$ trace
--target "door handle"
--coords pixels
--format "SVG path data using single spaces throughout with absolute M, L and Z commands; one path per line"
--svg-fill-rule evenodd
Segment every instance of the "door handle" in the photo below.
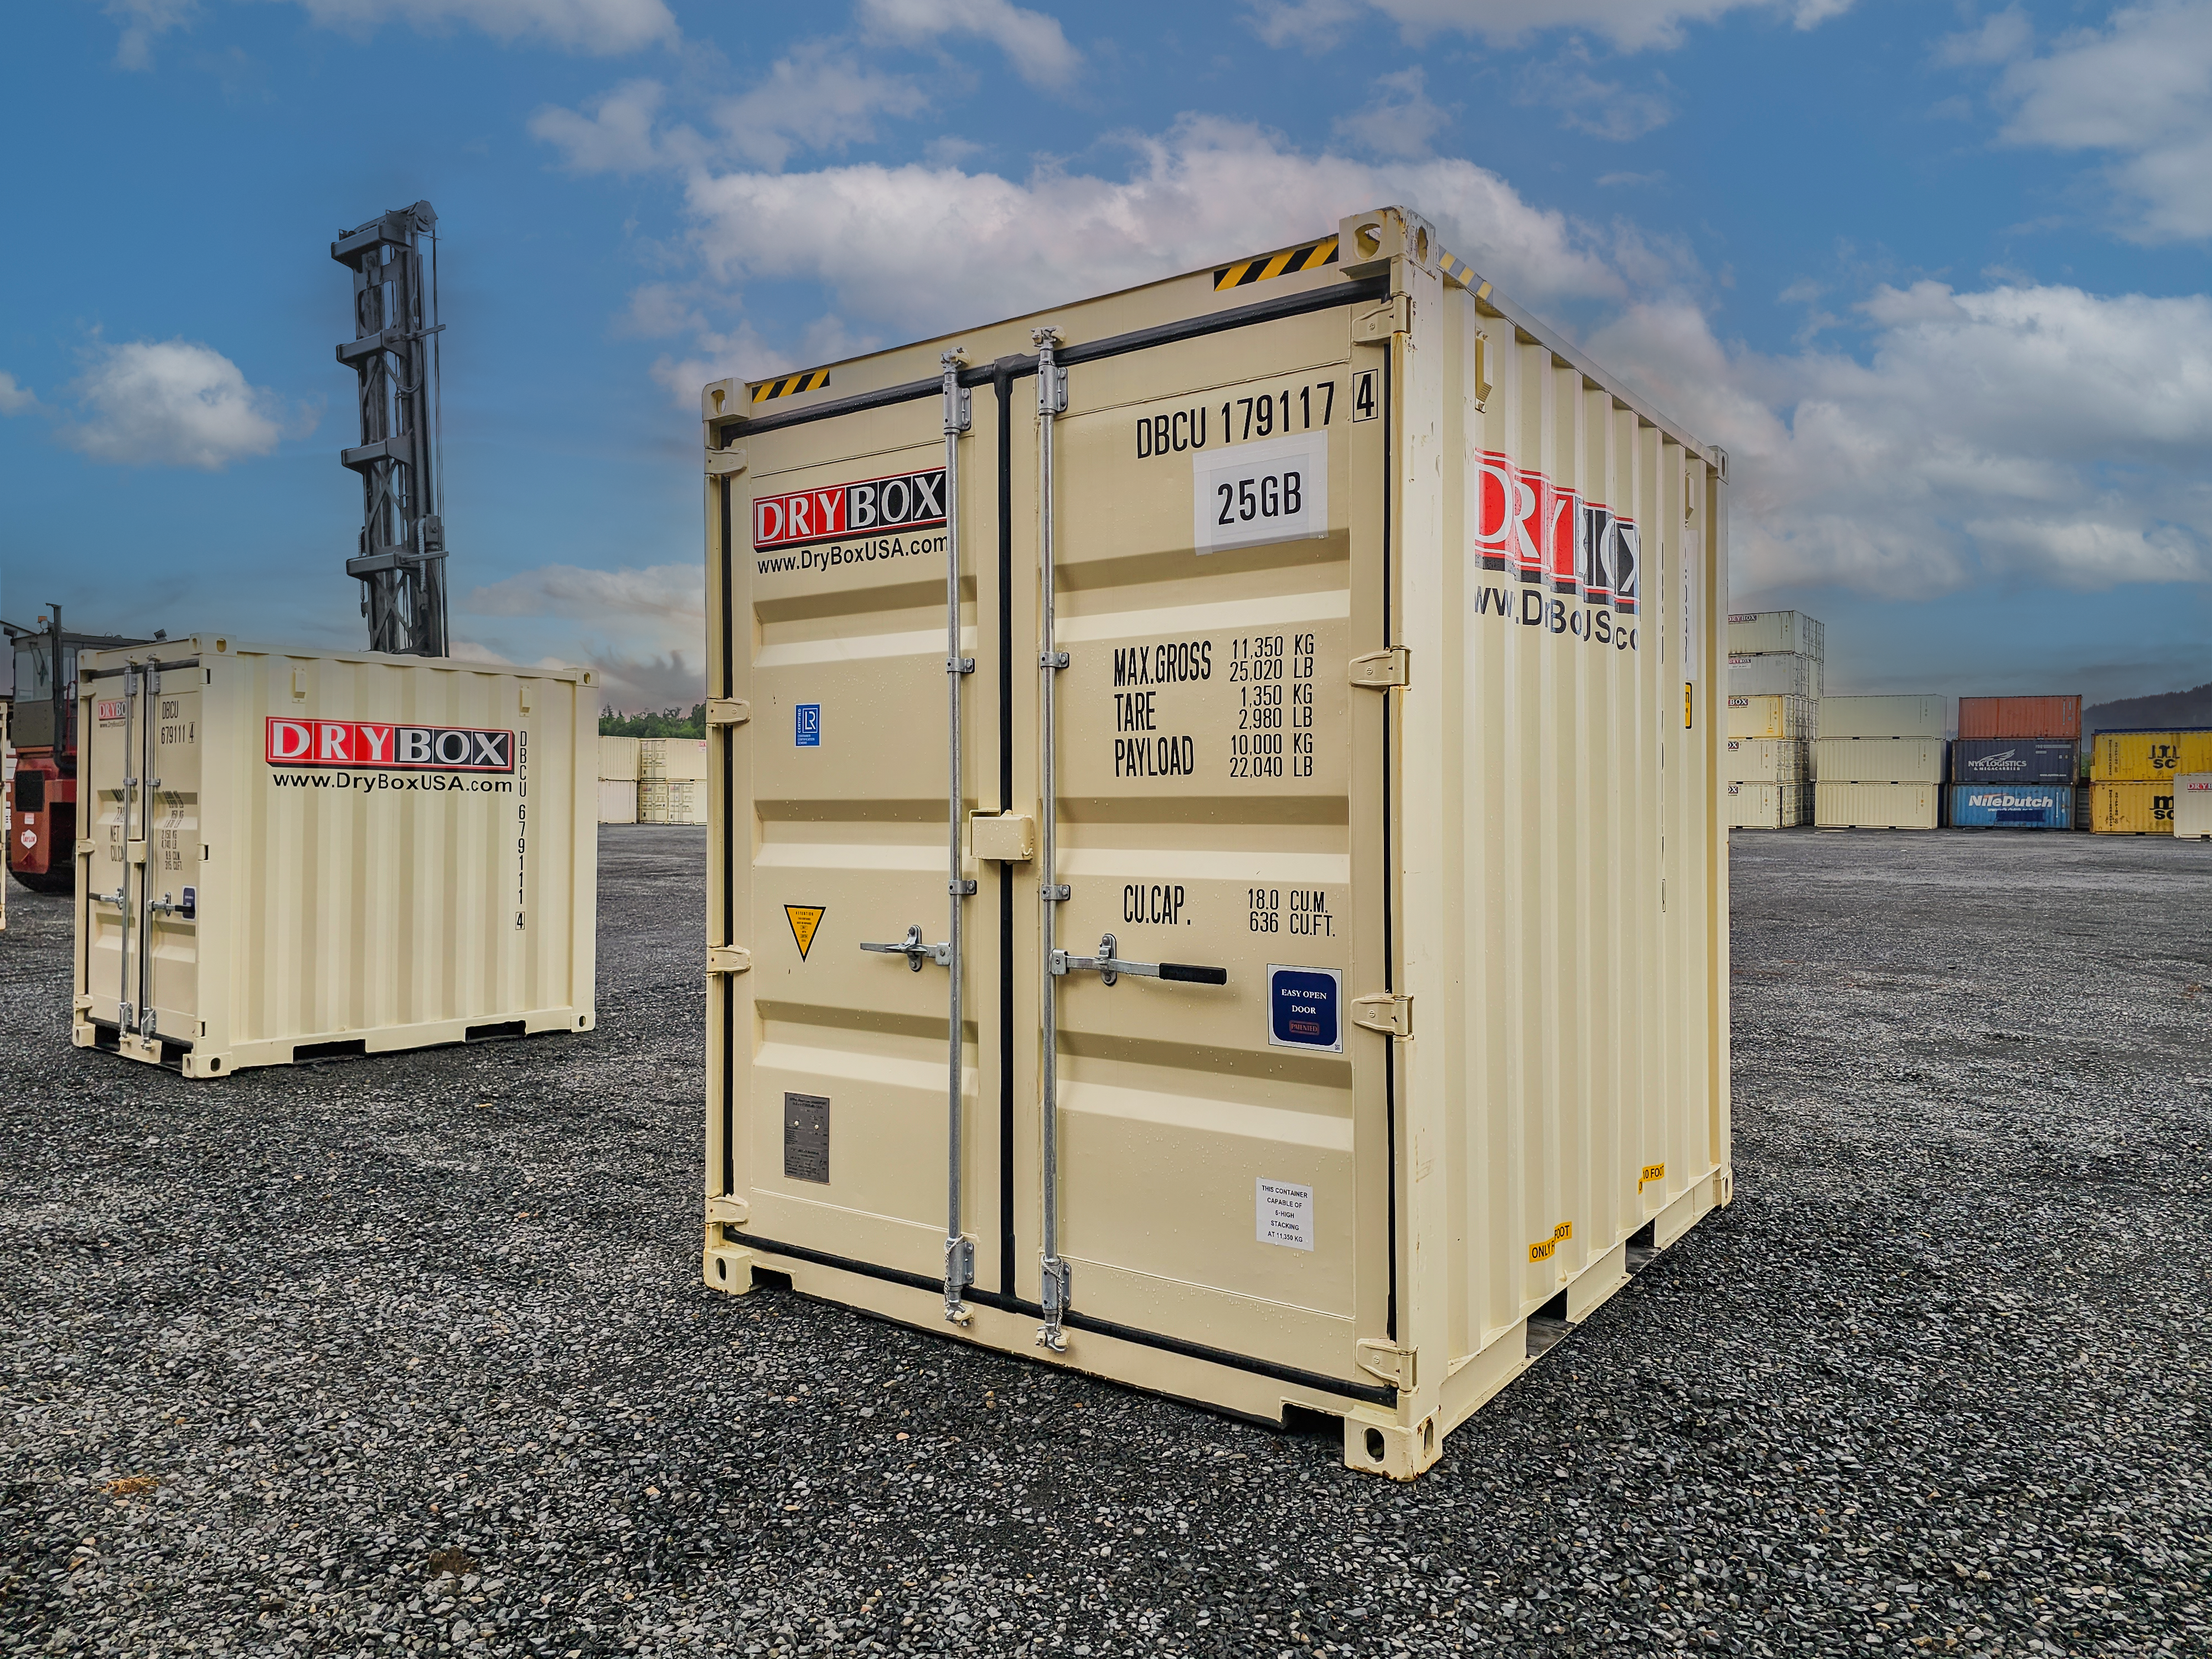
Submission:
M 1226 969 L 1185 963 L 1135 962 L 1118 957 L 1116 936 L 1110 933 L 1103 935 L 1096 957 L 1078 957 L 1056 949 L 1053 953 L 1050 969 L 1055 976 L 1079 971 L 1099 972 L 1103 983 L 1112 986 L 1121 975 L 1196 984 L 1224 985 L 1229 981 Z
M 865 951 L 907 956 L 911 971 L 920 972 L 926 960 L 950 967 L 952 948 L 949 942 L 933 945 L 924 944 L 920 924 L 910 924 L 902 941 L 896 943 L 862 942 L 859 947 Z

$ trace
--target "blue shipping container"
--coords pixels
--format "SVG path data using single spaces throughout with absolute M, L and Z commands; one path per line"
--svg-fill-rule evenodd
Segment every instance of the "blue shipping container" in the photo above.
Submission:
M 1952 746 L 1951 781 L 1958 783 L 2072 784 L 2077 781 L 2077 750 L 2072 740 L 2021 738 L 1985 739 L 1958 739 Z
M 2075 790 L 2072 785 L 2008 785 L 1955 784 L 1949 792 L 1949 821 L 1953 827 L 2069 830 L 2075 823 Z

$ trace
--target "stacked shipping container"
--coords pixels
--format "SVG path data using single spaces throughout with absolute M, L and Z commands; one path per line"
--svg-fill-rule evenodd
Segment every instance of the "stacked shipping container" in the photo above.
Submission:
M 2081 701 L 2079 696 L 1961 697 L 1959 703 L 1959 730 L 1950 767 L 1949 821 L 1954 827 L 2063 830 L 2074 828 Z
M 598 817 L 600 823 L 635 823 L 637 820 L 638 752 L 640 738 L 603 735 L 599 739 Z
M 2099 732 L 2092 740 L 2091 829 L 2100 834 L 2173 834 L 2177 776 L 2212 771 L 2212 731 L 2130 730 Z
M 1821 623 L 1802 612 L 1790 611 L 1732 614 L 1729 623 L 1729 678 L 1727 726 L 1723 759 L 1726 804 L 1730 828 L 1785 828 L 1800 826 L 1810 821 L 1811 787 L 1807 753 L 1812 700 L 1819 696 L 1825 630 Z
M 1815 823 L 1821 828 L 1936 829 L 1940 823 L 1947 700 L 1940 696 L 1822 696 L 1815 704 L 1812 767 L 1815 781 Z
M 708 821 L 708 743 L 703 739 L 678 738 L 641 738 L 637 814 L 641 823 L 705 824 Z

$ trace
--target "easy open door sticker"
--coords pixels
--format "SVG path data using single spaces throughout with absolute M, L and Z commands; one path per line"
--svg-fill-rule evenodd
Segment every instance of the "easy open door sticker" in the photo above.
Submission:
M 787 905 L 783 907 L 796 945 L 805 962 L 820 923 L 826 912 L 826 906 Z
M 1193 456 L 1194 549 L 1200 553 L 1325 536 L 1328 529 L 1327 429 L 1317 428 L 1290 437 L 1236 445 L 1225 451 L 1210 451 Z
M 1296 1185 L 1260 1178 L 1255 1182 L 1255 1234 L 1257 1242 L 1310 1251 L 1314 1249 L 1313 1190 L 1310 1186 Z
M 1268 1044 L 1333 1052 L 1342 1052 L 1341 972 L 1335 969 L 1269 964 L 1267 992 Z

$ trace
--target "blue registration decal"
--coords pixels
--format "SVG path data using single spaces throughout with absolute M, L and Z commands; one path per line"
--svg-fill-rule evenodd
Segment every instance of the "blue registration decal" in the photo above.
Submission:
M 1267 970 L 1268 1039 L 1269 1044 L 1340 1053 L 1342 1048 L 1340 1011 L 1341 974 L 1340 970 L 1270 964 Z
M 795 714 L 794 743 L 799 747 L 818 747 L 821 744 L 821 705 L 817 703 L 802 703 L 796 706 Z

